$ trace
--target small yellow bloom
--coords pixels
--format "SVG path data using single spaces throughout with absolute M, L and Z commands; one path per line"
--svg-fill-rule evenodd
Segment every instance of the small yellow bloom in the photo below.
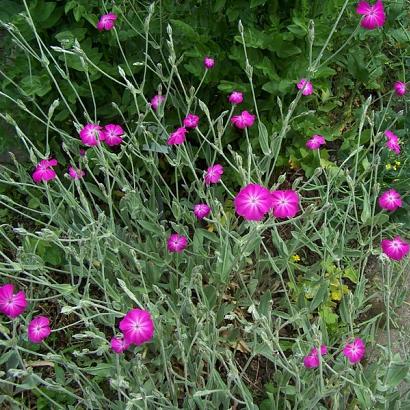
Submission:
M 396 171 L 397 170 L 397 166 L 395 165 L 393 165 L 393 170 Z
M 297 255 L 293 255 L 292 258 L 292 259 L 294 262 L 298 262 L 302 259 L 301 258 L 300 256 L 296 254 Z
M 386 166 L 386 170 L 390 170 L 392 167 L 393 166 L 389 163 L 387 164 L 386 164 L 385 168 Z
M 287 162 L 289 162 L 289 165 L 290 169 L 295 170 L 298 168 L 298 164 L 294 161 L 291 159 Z

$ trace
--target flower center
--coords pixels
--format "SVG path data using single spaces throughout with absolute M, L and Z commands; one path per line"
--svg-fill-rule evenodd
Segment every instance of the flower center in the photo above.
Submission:
M 256 196 L 250 196 L 249 200 L 252 205 L 255 205 L 259 202 L 259 198 Z

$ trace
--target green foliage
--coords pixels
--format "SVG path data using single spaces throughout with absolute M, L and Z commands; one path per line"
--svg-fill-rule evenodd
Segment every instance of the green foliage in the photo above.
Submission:
M 112 6 L 118 17 L 115 31 L 99 33 L 95 27 L 99 15 L 111 9 L 111 3 L 94 0 L 47 1 L 32 0 L 25 11 L 21 4 L 4 2 L 11 12 L 1 14 L 8 37 L 1 87 L 0 119 L 13 129 L 11 138 L 26 149 L 30 164 L 14 161 L 0 169 L 0 215 L 6 221 L 0 225 L 0 277 L 25 290 L 31 303 L 26 312 L 13 322 L 1 315 L 1 399 L 10 406 L 46 408 L 172 409 L 391 408 L 408 400 L 408 394 L 396 389 L 407 377 L 410 361 L 408 353 L 393 356 L 391 344 L 376 346 L 377 327 L 383 315 L 389 337 L 397 300 L 403 300 L 404 267 L 380 256 L 379 239 L 405 233 L 409 207 L 391 215 L 377 208 L 379 190 L 393 186 L 408 196 L 409 115 L 397 115 L 397 109 L 408 113 L 408 99 L 391 98 L 391 78 L 406 78 L 408 47 L 405 24 L 408 7 L 404 2 L 385 2 L 389 18 L 384 31 L 363 32 L 351 5 L 342 13 L 343 0 L 276 0 L 160 1 L 151 9 L 148 2 L 124 1 Z M 301 198 L 302 211 L 293 219 L 279 220 L 270 215 L 261 223 L 247 222 L 236 216 L 231 196 L 251 180 L 274 189 L 296 189 Z M 137 306 L 150 310 L 156 326 L 153 342 L 132 348 L 117 357 L 109 348 L 109 339 L 118 334 L 118 323 L 126 311 Z M 78 129 L 87 122 L 120 123 L 126 131 L 122 146 L 114 148 L 101 144 L 79 157 Z M 360 335 L 377 354 L 375 361 L 351 366 L 340 352 L 349 338 Z M 165 141 L 188 111 L 202 116 L 199 129 L 190 132 L 185 145 L 170 148 Z M 29 344 L 25 332 L 29 320 L 40 313 L 51 317 L 53 332 L 44 344 Z M 33 184 L 30 174 L 32 165 L 49 155 L 59 159 L 58 178 L 45 184 Z M 230 115 L 244 109 L 257 114 L 257 123 L 245 133 L 230 127 Z M 319 369 L 304 369 L 303 356 L 323 342 L 330 350 Z M 223 184 L 207 187 L 203 184 L 203 170 L 216 161 L 224 164 Z M 385 151 L 383 130 L 394 127 L 402 140 L 403 154 L 398 157 Z M 171 231 L 189 236 L 189 246 L 181 255 L 168 253 L 165 243 Z M 311 74 L 315 89 L 314 95 L 300 98 L 295 83 Z M 327 137 L 325 150 L 308 151 L 305 141 L 316 132 Z M 194 203 L 208 202 L 213 212 L 205 221 L 198 221 L 191 212 Z M 382 282 L 380 291 L 373 285 L 368 264 L 379 256 Z M 235 89 L 245 92 L 245 104 L 230 111 L 226 95 Z M 85 178 L 74 182 L 64 172 L 69 162 L 87 171 Z M 166 98 L 165 107 L 154 112 L 147 104 L 158 89 Z M 366 315 L 377 295 L 386 305 L 380 314 Z M 202 63 L 204 55 L 216 57 L 216 67 L 205 73 Z M 336 31 L 331 31 L 339 12 L 342 19 Z

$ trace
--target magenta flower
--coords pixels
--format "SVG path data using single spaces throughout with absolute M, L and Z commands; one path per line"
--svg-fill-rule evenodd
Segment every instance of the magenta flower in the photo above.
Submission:
M 195 128 L 198 126 L 199 122 L 199 116 L 198 116 L 194 114 L 189 114 L 184 118 L 183 123 L 186 128 Z
M 318 351 L 316 347 L 313 347 L 307 356 L 305 356 L 303 361 L 306 368 L 316 368 L 319 366 L 320 362 Z M 327 347 L 326 345 L 322 345 L 320 349 L 320 356 L 322 356 L 327 354 Z
M 257 184 L 249 184 L 241 189 L 234 199 L 234 205 L 237 214 L 249 221 L 261 221 L 271 208 L 272 202 L 271 192 L 266 188 Z
M 398 137 L 392 131 L 388 130 L 386 130 L 385 133 L 385 135 L 387 139 L 386 146 L 390 151 L 394 152 L 398 155 L 399 155 L 401 150 Z
M 170 135 L 167 141 L 167 144 L 170 145 L 179 145 L 185 142 L 186 138 L 185 135 L 188 131 L 186 128 L 182 127 L 180 127 Z
M 219 182 L 221 179 L 222 174 L 224 173 L 224 169 L 222 165 L 218 164 L 209 167 L 206 172 L 204 177 L 206 185 L 214 184 Z
M 232 104 L 241 104 L 243 101 L 243 95 L 242 93 L 237 91 L 233 91 L 228 98 L 229 102 Z
M 124 335 L 124 344 L 136 344 L 137 346 L 149 341 L 153 338 L 154 330 L 154 323 L 152 319 L 151 315 L 148 311 L 136 308 L 131 310 L 130 310 L 120 322 L 119 327 Z
M 313 92 L 313 86 L 311 82 L 306 79 L 301 79 L 297 85 L 297 87 L 299 90 L 303 90 L 302 93 L 302 95 L 307 96 L 312 94 Z
M 346 345 L 343 350 L 343 355 L 346 356 L 351 364 L 354 364 L 361 361 L 365 354 L 366 348 L 365 349 L 365 344 L 363 340 L 359 338 L 357 338 L 351 343 L 346 344 Z
M 204 62 L 204 66 L 206 69 L 210 69 L 213 68 L 215 64 L 215 60 L 213 58 L 206 56 L 204 59 L 203 64 Z
M 68 169 L 68 173 L 71 179 L 76 180 L 78 180 L 85 176 L 85 172 L 82 170 L 81 169 L 77 169 L 70 165 Z
M 237 127 L 237 128 L 242 129 L 250 127 L 254 124 L 256 116 L 251 114 L 247 111 L 243 111 L 240 115 L 233 116 L 231 119 L 232 124 Z
M 122 137 L 124 133 L 124 131 L 120 125 L 114 124 L 109 124 L 104 127 L 104 137 L 105 135 L 104 142 L 109 146 L 113 146 L 121 144 L 123 140 Z
M 200 220 L 206 217 L 210 214 L 211 210 L 211 209 L 207 204 L 203 203 L 199 203 L 199 204 L 194 205 L 194 215 Z
M 127 350 L 130 345 L 130 344 L 126 342 L 125 338 L 115 337 L 113 337 L 110 342 L 110 346 L 113 351 L 118 354 L 122 353 L 126 350 Z
M 56 159 L 45 159 L 40 161 L 32 175 L 33 181 L 36 183 L 40 183 L 41 181 L 46 182 L 52 180 L 56 178 L 56 173 L 52 167 L 58 165 L 58 163 Z
M 86 154 L 86 150 L 85 150 L 81 148 L 79 150 L 79 155 L 81 156 L 85 156 Z
M 320 135 L 313 135 L 313 137 L 306 142 L 306 147 L 312 150 L 320 149 L 320 147 L 326 143 L 324 137 Z
M 273 215 L 277 218 L 292 218 L 298 213 L 299 209 L 299 197 L 296 191 L 290 190 L 278 190 L 271 192 Z
M 402 207 L 402 199 L 399 193 L 393 189 L 390 189 L 379 196 L 378 200 L 379 206 L 384 209 L 390 211 L 394 211 L 401 207 Z
M 181 253 L 187 246 L 188 242 L 187 237 L 175 233 L 170 235 L 167 241 L 167 248 L 169 252 L 174 253 Z
M 387 255 L 391 259 L 399 261 L 403 259 L 410 251 L 410 244 L 408 243 L 399 236 L 397 236 L 390 240 L 386 239 L 382 240 L 381 245 L 383 253 Z
M 45 316 L 37 316 L 31 320 L 29 324 L 27 329 L 28 337 L 29 341 L 33 343 L 40 343 L 50 335 L 51 331 L 49 318 Z
M 99 144 L 101 140 L 105 140 L 105 134 L 102 127 L 97 124 L 87 124 L 81 129 L 80 133 L 80 137 L 84 145 L 89 146 L 95 146 Z
M 27 306 L 27 303 L 24 291 L 20 291 L 15 294 L 13 293 L 14 289 L 13 285 L 7 284 L 0 287 L 0 312 L 6 315 L 11 318 L 14 318 L 18 316 L 23 313 Z
M 372 30 L 379 27 L 381 27 L 385 24 L 386 17 L 383 6 L 382 0 L 377 0 L 375 4 L 371 5 L 365 1 L 359 1 L 356 10 L 357 13 L 364 16 L 360 23 L 362 27 L 368 30 Z
M 396 95 L 401 96 L 405 95 L 406 93 L 406 83 L 398 81 L 394 83 L 394 88 Z
M 100 31 L 106 30 L 108 31 L 112 29 L 113 29 L 115 22 L 117 19 L 117 15 L 113 13 L 107 13 L 109 14 L 102 15 L 99 20 L 97 24 L 97 29 Z
M 158 94 L 153 97 L 152 98 L 150 102 L 152 107 L 154 111 L 157 111 L 160 104 L 161 104 L 165 101 L 165 97 L 161 95 Z

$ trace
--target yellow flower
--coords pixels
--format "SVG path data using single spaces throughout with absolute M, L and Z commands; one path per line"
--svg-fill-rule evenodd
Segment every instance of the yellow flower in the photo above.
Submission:
M 390 170 L 392 167 L 393 166 L 389 163 L 387 164 L 386 164 L 385 168 L 386 166 L 386 170 Z
M 297 255 L 293 255 L 292 258 L 292 259 L 294 262 L 298 262 L 302 259 L 301 258 L 300 256 L 296 254 Z
M 398 168 L 401 164 L 401 162 L 399 161 L 395 161 L 395 164 Z
M 298 164 L 294 161 L 291 159 L 287 162 L 289 162 L 289 165 L 290 169 L 295 170 L 298 168 Z

